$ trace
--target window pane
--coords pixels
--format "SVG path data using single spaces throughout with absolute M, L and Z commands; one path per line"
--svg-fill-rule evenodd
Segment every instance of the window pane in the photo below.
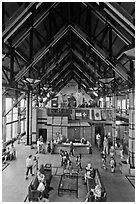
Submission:
M 122 101 L 122 109 L 126 109 L 126 100 L 124 98 Z
M 7 125 L 6 126 L 6 141 L 7 141 L 11 139 L 11 124 Z
M 12 136 L 14 139 L 17 135 L 17 128 L 18 122 L 16 122 L 11 125 L 13 125 L 12 134 L 13 132 Z

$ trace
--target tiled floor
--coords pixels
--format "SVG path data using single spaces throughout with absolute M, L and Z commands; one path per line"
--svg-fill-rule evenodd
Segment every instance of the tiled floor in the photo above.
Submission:
M 2 172 L 2 202 L 23 202 L 27 194 L 28 186 L 33 178 L 30 176 L 28 180 L 25 180 L 25 170 L 26 172 L 25 163 L 26 158 L 30 152 L 33 156 L 37 149 L 32 149 L 28 146 L 24 146 L 26 145 L 22 143 L 20 144 L 16 144 L 17 154 L 17 159 L 11 162 Z M 100 156 L 100 152 L 95 148 L 93 150 L 93 154 L 82 155 L 82 166 L 85 167 L 88 162 L 92 162 L 93 166 L 99 169 L 103 183 L 107 192 L 107 202 L 135 202 L 135 188 L 131 184 L 127 178 L 120 172 L 119 167 L 119 162 L 121 158 L 117 157 L 117 165 L 115 174 L 110 172 L 109 165 L 107 170 L 103 170 L 101 167 L 102 164 Z M 80 172 L 79 181 L 78 188 L 79 186 L 79 195 L 77 200 L 75 193 L 65 193 L 61 196 L 57 196 L 57 192 L 61 171 L 60 166 L 60 156 L 57 154 L 39 154 L 39 164 L 46 163 L 52 163 L 54 168 L 52 169 L 53 173 L 53 177 L 51 181 L 51 186 L 55 189 L 50 192 L 49 200 L 52 202 L 84 202 L 87 190 L 85 185 L 84 185 L 82 180 L 82 176 L 85 172 Z M 75 163 L 75 157 L 71 157 Z

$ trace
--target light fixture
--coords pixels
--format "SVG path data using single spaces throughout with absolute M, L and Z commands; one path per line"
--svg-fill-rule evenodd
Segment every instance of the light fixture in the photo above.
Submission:
M 105 84 L 108 84 L 114 80 L 114 77 L 108 77 L 104 78 L 99 78 L 98 80 L 101 82 Z
M 93 93 L 95 96 L 99 96 L 98 95 L 94 90 Z
M 103 98 L 100 98 L 99 101 L 103 101 Z
M 30 84 L 35 84 L 40 82 L 41 80 L 30 78 L 27 78 L 23 79 L 23 82 Z
M 130 49 L 124 52 L 127 56 L 128 57 L 131 59 L 135 60 L 135 48 L 131 49 Z

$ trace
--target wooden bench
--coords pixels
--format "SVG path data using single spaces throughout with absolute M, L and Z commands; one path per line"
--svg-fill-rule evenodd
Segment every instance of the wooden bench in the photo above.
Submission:
M 30 201 L 34 202 L 38 202 L 39 198 L 41 194 L 40 191 L 37 190 L 39 183 L 37 176 L 37 174 L 32 181 L 28 188 L 28 199 L 30 203 Z M 47 188 L 45 189 L 48 189 L 49 188 L 52 176 L 52 166 L 53 165 L 49 164 L 44 165 L 46 166 L 42 165 L 39 170 L 41 173 L 45 175 L 45 177 Z
M 105 188 L 101 179 L 100 173 L 99 173 L 98 169 L 95 169 L 95 177 L 96 178 L 92 179 L 87 178 L 87 187 L 88 193 L 92 187 L 93 190 L 97 184 L 98 185 L 101 187 L 101 196 L 102 197 L 98 198 L 97 202 L 106 202 L 107 198 L 107 194 Z M 93 202 L 95 201 L 93 196 L 90 196 L 88 200 L 88 202 Z

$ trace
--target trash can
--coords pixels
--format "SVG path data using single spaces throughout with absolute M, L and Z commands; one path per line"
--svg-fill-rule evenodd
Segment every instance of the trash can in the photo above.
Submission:
M 121 161 L 120 165 L 120 169 L 121 173 L 126 174 L 124 175 L 129 175 L 130 171 L 130 165 L 125 161 Z

